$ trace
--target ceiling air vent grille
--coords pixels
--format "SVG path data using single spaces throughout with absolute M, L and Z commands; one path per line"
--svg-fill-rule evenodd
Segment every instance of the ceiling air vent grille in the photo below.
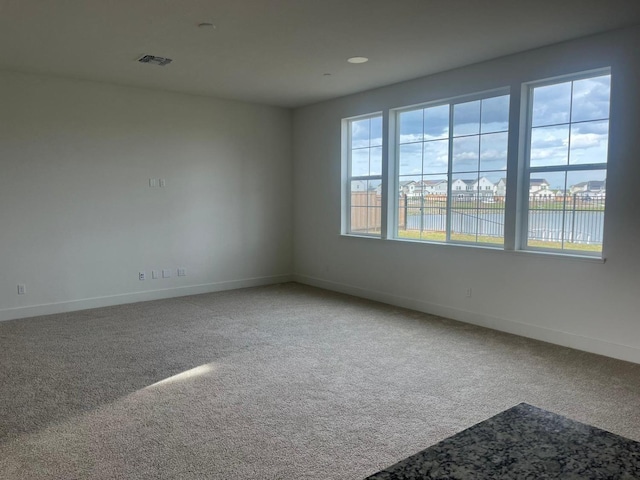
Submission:
M 172 59 L 167 58 L 158 56 L 150 55 L 144 55 L 137 60 L 141 63 L 145 63 L 152 64 L 160 66 L 165 66 L 172 62 Z

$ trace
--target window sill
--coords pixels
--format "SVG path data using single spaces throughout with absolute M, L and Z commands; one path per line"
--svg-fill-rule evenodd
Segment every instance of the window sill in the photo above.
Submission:
M 514 255 L 535 258 L 533 257 L 542 258 L 548 258 L 552 260 L 558 260 L 581 261 L 589 263 L 597 263 L 602 264 L 606 262 L 605 257 L 599 257 L 586 255 L 582 255 L 570 253 L 561 253 L 533 250 L 505 250 L 505 252 Z
M 551 252 L 535 250 L 506 250 L 500 246 L 467 244 L 459 243 L 451 243 L 427 241 L 416 240 L 400 238 L 391 238 L 383 239 L 377 236 L 373 236 L 349 234 L 340 234 L 341 237 L 352 238 L 380 240 L 418 245 L 427 245 L 448 248 L 459 248 L 474 249 L 492 253 L 526 257 L 548 259 L 554 261 L 561 260 L 585 262 L 590 263 L 603 264 L 606 262 L 606 258 L 585 255 L 562 253 Z
M 338 235 L 341 237 L 350 238 L 368 239 L 377 240 L 382 240 L 381 236 L 358 234 L 356 234 L 342 233 Z

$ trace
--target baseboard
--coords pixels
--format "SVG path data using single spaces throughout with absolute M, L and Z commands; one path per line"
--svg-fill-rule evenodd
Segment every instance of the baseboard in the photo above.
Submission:
M 60 313 L 124 304 L 201 294 L 227 290 L 260 286 L 282 283 L 292 281 L 292 274 L 277 275 L 220 282 L 162 289 L 83 299 L 52 303 L 14 308 L 0 310 L 0 321 L 4 321 L 22 318 Z
M 293 280 L 300 283 L 393 305 L 440 316 L 504 332 L 601 355 L 640 364 L 640 349 L 626 345 L 622 345 L 561 331 L 481 314 L 453 307 L 427 302 L 413 298 L 386 293 L 303 275 L 293 274 Z

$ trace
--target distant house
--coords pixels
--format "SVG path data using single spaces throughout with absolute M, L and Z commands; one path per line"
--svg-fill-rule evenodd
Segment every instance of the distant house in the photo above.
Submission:
M 570 186 L 570 194 L 578 194 L 582 196 L 589 197 L 601 198 L 605 197 L 606 193 L 606 181 L 599 181 L 593 180 L 591 181 L 583 182 Z
M 403 181 L 399 182 L 399 188 L 400 194 L 410 195 L 414 195 L 415 194 L 416 184 L 418 184 L 414 181 Z
M 472 191 L 477 194 L 482 196 L 486 196 L 493 195 L 495 186 L 492 182 L 485 177 L 481 177 L 476 181 L 472 182 Z
M 476 180 L 472 179 L 468 180 L 464 179 L 457 179 L 452 182 L 452 194 L 460 196 L 468 196 L 472 197 L 476 196 L 493 196 L 494 194 L 495 184 L 485 177 L 482 177 Z
M 506 194 L 506 178 L 500 178 L 498 182 L 495 184 L 494 189 L 494 194 L 497 196 L 505 196 Z
M 548 194 L 553 193 L 549 191 L 550 184 L 544 179 L 535 179 L 531 178 L 530 181 L 530 185 L 529 194 L 532 196 L 537 196 L 538 192 L 543 191 L 548 191 L 546 192 L 542 192 Z
M 470 190 L 470 186 L 463 180 L 461 179 L 457 179 L 452 182 L 452 186 L 451 189 L 453 194 L 458 193 L 462 193 L 466 192 Z
M 351 181 L 351 191 L 352 193 L 359 192 L 365 192 L 367 189 L 367 181 L 363 180 L 359 180 L 355 181 Z
M 447 180 L 424 180 L 419 183 L 420 193 L 425 194 L 439 194 L 443 195 L 447 193 Z M 418 194 L 418 187 L 416 187 L 416 191 Z

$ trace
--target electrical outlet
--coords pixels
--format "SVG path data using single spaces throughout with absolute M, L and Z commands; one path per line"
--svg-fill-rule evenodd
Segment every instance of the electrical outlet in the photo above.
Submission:
M 466 296 L 467 298 L 471 298 L 472 296 L 472 288 L 467 288 L 466 291 Z
M 142 281 L 146 280 L 146 273 L 144 271 L 140 271 L 139 274 L 139 280 Z
M 152 273 L 152 279 L 158 279 L 159 277 L 159 272 L 156 270 L 152 270 L 151 275 Z
M 23 284 L 18 284 L 17 286 L 17 290 L 19 295 L 25 295 L 26 293 L 26 286 Z
M 163 269 L 162 272 L 162 277 L 165 278 L 170 278 L 172 273 L 171 269 Z
M 164 179 L 159 179 L 159 185 L 162 189 L 163 188 L 166 186 L 166 180 Z
M 150 178 L 149 181 L 149 187 L 157 187 L 158 183 L 157 179 L 153 178 Z
M 184 268 L 178 268 L 177 271 L 178 276 L 186 276 L 186 269 Z

